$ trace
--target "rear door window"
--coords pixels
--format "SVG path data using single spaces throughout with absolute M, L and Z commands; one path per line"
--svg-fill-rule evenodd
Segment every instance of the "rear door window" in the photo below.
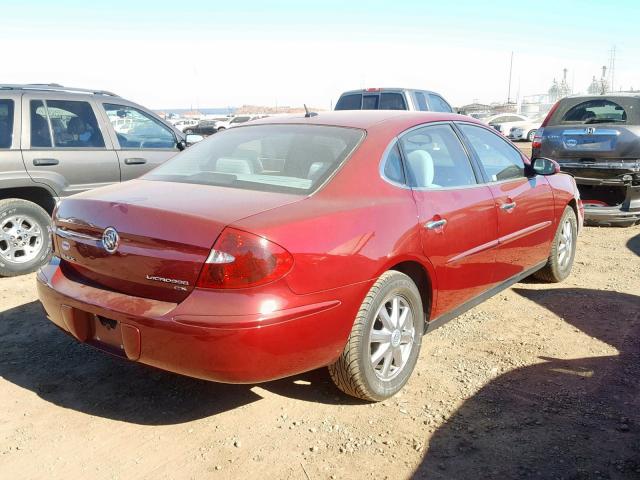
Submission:
M 561 122 L 566 123 L 581 123 L 585 124 L 600 123 L 627 123 L 627 112 L 622 106 L 615 102 L 605 99 L 595 99 L 580 103 L 569 109 L 561 118 Z
M 406 110 L 407 108 L 403 94 L 399 93 L 381 93 L 380 98 L 379 109 L 384 110 Z
M 477 182 L 470 160 L 462 144 L 450 125 L 443 124 L 424 127 L 411 131 L 401 138 L 402 149 L 405 157 L 410 186 L 420 188 L 441 188 L 462 187 L 476 184 Z
M 460 123 L 459 127 L 467 138 L 471 147 L 475 152 L 490 181 L 495 182 L 524 177 L 524 162 L 520 153 L 498 134 L 482 127 Z
M 176 139 L 172 130 L 158 120 L 152 117 L 139 109 L 129 106 L 105 103 L 103 106 L 111 123 L 114 128 L 121 149 L 174 149 L 176 146 Z
M 11 148 L 12 142 L 14 115 L 14 104 L 13 100 L 5 99 L 0 99 L 0 149 L 6 149 Z
M 362 106 L 362 94 L 348 94 L 341 97 L 336 105 L 335 110 L 360 110 Z
M 91 106 L 88 102 L 78 101 L 56 100 L 46 100 L 45 104 L 50 123 L 54 141 L 54 147 L 59 148 L 105 148 L 104 140 L 99 128 L 96 117 Z
M 451 113 L 452 111 L 451 107 L 438 95 L 433 94 L 429 94 L 429 101 L 431 105 L 433 111 Z

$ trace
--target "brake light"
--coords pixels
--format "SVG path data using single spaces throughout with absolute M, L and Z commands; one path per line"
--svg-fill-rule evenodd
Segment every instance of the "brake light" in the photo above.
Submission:
M 379 92 L 382 90 L 379 88 L 368 88 L 367 87 L 366 92 Z
M 226 228 L 215 243 L 198 279 L 196 286 L 201 288 L 214 289 L 232 289 L 253 287 L 272 282 L 284 276 L 291 268 L 293 264 L 293 258 L 291 254 L 280 246 L 262 237 L 231 228 Z
M 545 128 L 540 127 L 536 132 L 534 136 L 534 138 L 532 142 L 532 148 L 539 148 L 541 147 L 542 137 L 544 129 Z

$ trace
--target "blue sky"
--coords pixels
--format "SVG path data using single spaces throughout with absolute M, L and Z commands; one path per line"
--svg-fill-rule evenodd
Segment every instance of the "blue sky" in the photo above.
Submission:
M 50 82 L 109 89 L 153 108 L 202 107 L 248 104 L 311 105 L 328 108 L 342 90 L 371 86 L 408 86 L 437 90 L 457 106 L 475 99 L 488 102 L 506 100 L 510 52 L 514 52 L 512 97 L 544 92 L 565 66 L 576 91 L 585 90 L 591 78 L 608 62 L 608 51 L 616 45 L 616 86 L 640 88 L 640 36 L 637 32 L 640 1 L 465 1 L 447 2 L 411 1 L 323 2 L 287 1 L 260 2 L 251 0 L 217 2 L 192 0 L 188 2 L 114 1 L 97 4 L 85 1 L 23 2 L 0 0 L 0 48 L 4 58 L 1 82 Z

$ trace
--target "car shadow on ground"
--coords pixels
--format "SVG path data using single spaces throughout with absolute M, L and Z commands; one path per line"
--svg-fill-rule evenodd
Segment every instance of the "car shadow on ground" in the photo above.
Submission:
M 508 478 L 563 479 L 640 479 L 640 296 L 608 291 L 574 288 L 535 290 L 516 288 L 515 292 L 555 313 L 577 329 L 617 349 L 620 354 L 610 355 L 594 350 L 593 356 L 567 360 L 541 356 L 539 364 L 516 369 L 498 377 L 465 402 L 448 421 L 434 433 L 421 465 L 415 471 L 415 478 L 442 479 L 504 479 Z
M 628 249 L 637 255 L 640 256 L 640 233 L 628 240 L 627 244 L 626 245 Z
M 81 344 L 48 321 L 39 302 L 35 301 L 0 313 L 0 377 L 35 393 L 43 399 L 60 406 L 93 415 L 127 422 L 150 425 L 177 424 L 210 416 L 261 400 L 261 396 L 252 390 L 253 385 L 230 385 L 204 381 L 166 372 L 111 356 L 86 345 Z M 352 402 L 334 387 L 325 368 L 297 376 L 259 385 L 264 389 L 279 395 L 317 403 L 347 404 Z

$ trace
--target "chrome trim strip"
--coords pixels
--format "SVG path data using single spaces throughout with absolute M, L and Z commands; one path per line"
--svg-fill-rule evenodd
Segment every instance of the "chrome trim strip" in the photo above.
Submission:
M 498 246 L 499 241 L 496 239 L 477 246 L 473 248 L 463 252 L 453 257 L 445 263 L 448 264 L 456 262 L 464 258 L 489 249 Z
M 547 221 L 532 225 L 523 229 L 511 233 L 498 238 L 498 244 L 505 244 L 527 235 L 535 232 L 545 228 L 551 225 L 553 223 L 550 221 Z
M 62 228 L 55 228 L 54 233 L 61 237 L 65 238 L 74 239 L 88 240 L 97 242 L 101 242 L 101 238 L 96 237 L 89 235 Z
M 622 133 L 618 130 L 610 129 L 599 129 L 596 127 L 590 127 L 594 129 L 593 133 L 588 133 L 587 130 L 589 127 L 586 127 L 582 129 L 569 129 L 562 132 L 563 135 L 578 135 L 599 136 L 610 135 L 618 136 Z

